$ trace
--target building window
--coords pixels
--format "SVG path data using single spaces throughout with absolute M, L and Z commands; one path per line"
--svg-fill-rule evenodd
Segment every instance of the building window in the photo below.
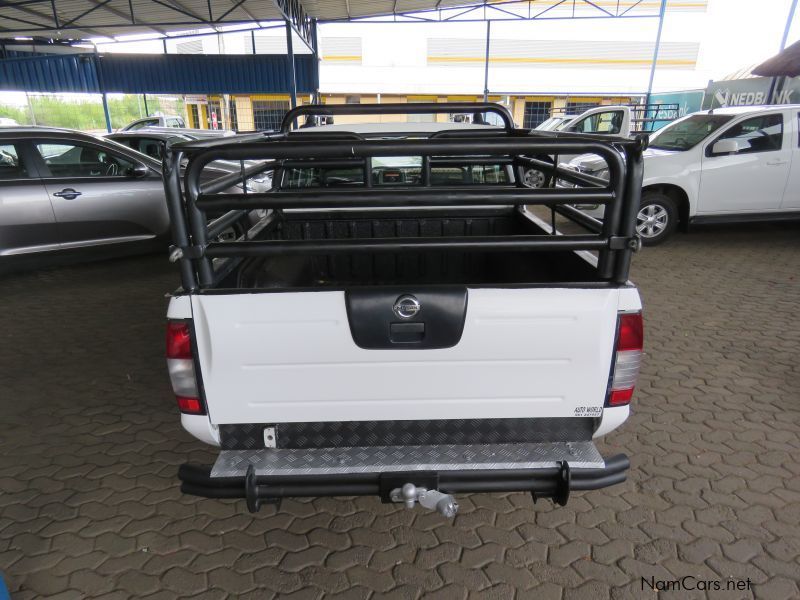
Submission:
M 597 107 L 599 104 L 596 102 L 568 101 L 567 101 L 565 109 L 566 114 L 571 115 L 576 115 L 580 114 L 589 109 Z
M 187 105 L 189 120 L 189 126 L 193 128 L 201 128 L 200 122 L 198 106 L 197 104 L 189 104 Z
M 350 96 L 346 96 L 345 103 L 348 104 L 360 104 L 360 96 L 356 95 L 348 95 Z
M 552 108 L 552 102 L 548 101 L 525 101 L 524 112 L 523 127 L 527 129 L 533 129 L 549 118 Z
M 284 116 L 289 111 L 289 102 L 286 100 L 252 100 L 254 126 L 256 130 L 279 130 Z

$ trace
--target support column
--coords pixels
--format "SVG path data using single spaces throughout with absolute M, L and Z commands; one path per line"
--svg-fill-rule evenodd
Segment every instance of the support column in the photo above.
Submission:
M 797 6 L 799 0 L 793 0 L 790 9 L 781 41 L 780 47 L 780 51 L 783 51 L 785 49 L 787 41 L 791 26 Z
M 311 38 L 314 63 L 313 99 L 313 102 L 320 103 L 320 93 L 319 95 L 320 80 L 319 76 L 320 70 L 319 43 L 317 25 L 317 19 L 313 19 L 311 22 Z
M 144 104 L 145 116 L 149 116 L 149 111 L 147 101 L 146 94 L 142 94 L 143 100 L 144 100 Z
M 486 35 L 485 58 L 484 88 L 484 93 L 483 98 L 484 102 L 488 102 L 489 92 L 489 69 L 490 47 L 490 37 L 491 21 L 487 19 L 486 26 Z
M 788 37 L 798 2 L 798 0 L 792 0 L 792 1 L 782 37 L 780 45 L 779 52 L 782 52 L 785 48 Z M 785 78 L 781 77 L 773 77 L 770 86 L 768 94 L 767 104 L 773 104 L 775 94 L 780 83 L 780 87 L 783 88 L 785 84 Z
M 112 130 L 110 114 L 108 106 L 107 95 L 104 91 L 102 94 L 102 101 L 107 130 L 108 133 L 112 133 Z
M 648 86 L 645 101 L 645 105 L 649 105 L 651 96 L 655 73 L 657 67 L 657 63 L 664 20 L 665 16 L 667 0 L 661 0 L 659 12 L 659 17 L 658 26 L 650 72 Z
M 110 133 L 112 132 L 111 120 L 108 105 L 107 98 L 102 71 L 102 67 L 100 63 L 99 56 L 95 46 L 94 61 L 95 71 L 97 75 L 99 89 L 102 95 L 102 102 L 106 124 L 107 132 Z
M 291 107 L 294 108 L 297 106 L 297 93 L 296 76 L 295 63 L 293 49 L 292 29 L 290 21 L 287 19 L 285 22 L 287 41 L 287 57 L 289 65 L 291 80 L 290 89 L 291 103 Z

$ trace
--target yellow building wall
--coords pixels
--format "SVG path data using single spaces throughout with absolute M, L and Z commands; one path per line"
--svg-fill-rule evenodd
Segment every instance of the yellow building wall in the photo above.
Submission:
M 238 128 L 239 131 L 253 131 L 255 128 L 253 114 L 252 99 L 248 96 L 236 96 L 233 98 L 236 107 Z
M 334 120 L 335 124 L 381 123 L 406 122 L 407 120 L 406 115 L 395 115 L 388 114 L 384 115 L 373 116 L 365 115 L 337 115 Z M 404 96 L 388 95 L 380 95 L 380 102 L 377 95 L 364 95 L 352 94 L 360 97 L 360 103 L 365 104 L 406 103 L 408 99 Z M 348 95 L 339 95 L 330 94 L 322 96 L 323 103 L 328 104 L 345 104 Z

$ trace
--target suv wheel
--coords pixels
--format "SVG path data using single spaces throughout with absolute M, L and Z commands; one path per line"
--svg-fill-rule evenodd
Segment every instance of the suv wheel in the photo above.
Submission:
M 659 244 L 666 240 L 675 230 L 677 226 L 678 216 L 677 208 L 672 198 L 657 192 L 645 192 L 642 198 L 641 206 L 636 218 L 636 232 L 641 238 L 643 245 L 650 246 Z

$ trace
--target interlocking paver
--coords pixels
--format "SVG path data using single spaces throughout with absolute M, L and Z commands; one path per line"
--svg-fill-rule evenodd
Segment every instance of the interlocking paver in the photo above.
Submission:
M 160 256 L 123 259 L 3 276 L 0 300 L 0 389 L 6 399 L 0 417 L 0 565 L 15 600 L 34 598 L 276 598 L 378 598 L 462 597 L 563 599 L 577 597 L 656 598 L 659 593 L 641 588 L 641 577 L 753 578 L 754 588 L 743 597 L 774 599 L 800 597 L 800 407 L 798 400 L 800 333 L 795 320 L 800 290 L 800 238 L 795 224 L 706 228 L 635 256 L 632 277 L 642 289 L 645 305 L 647 355 L 629 423 L 599 444 L 603 453 L 627 452 L 634 464 L 627 482 L 612 489 L 574 494 L 564 510 L 541 501 L 534 508 L 527 494 L 491 494 L 459 497 L 462 512 L 455 521 L 382 504 L 375 498 L 298 499 L 250 516 L 240 502 L 182 497 L 174 473 L 183 461 L 211 462 L 215 453 L 181 431 L 163 363 L 164 293 L 177 286 L 177 271 Z

